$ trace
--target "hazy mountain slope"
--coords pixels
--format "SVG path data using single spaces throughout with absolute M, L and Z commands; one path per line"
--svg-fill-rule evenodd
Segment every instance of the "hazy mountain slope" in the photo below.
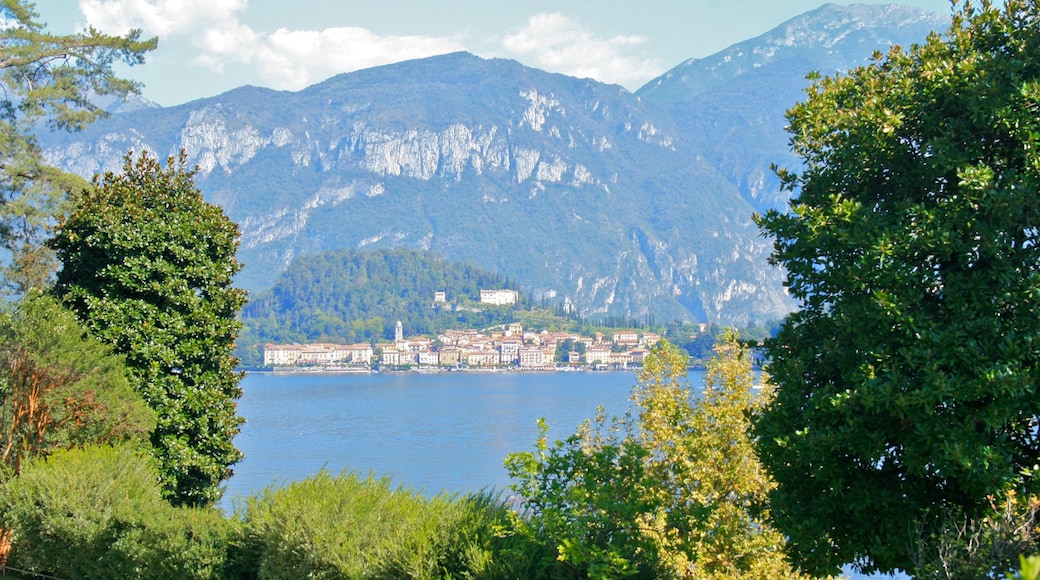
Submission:
M 295 94 L 245 88 L 176 108 L 120 115 L 73 138 L 48 144 L 52 161 L 85 174 L 116 167 L 125 148 L 147 148 L 165 155 L 183 147 L 201 170 L 198 181 L 209 199 L 221 204 L 243 229 L 244 284 L 254 289 L 265 287 L 293 256 L 330 248 L 399 245 L 435 250 L 452 259 L 466 259 L 517 278 L 530 293 L 572 303 L 588 314 L 604 312 L 737 321 L 780 316 L 789 307 L 778 273 L 764 265 L 768 247 L 750 224 L 750 210 L 731 185 L 698 156 L 674 149 L 675 130 L 622 88 L 531 70 L 513 62 L 456 54 L 343 75 Z
M 884 52 L 894 45 L 906 46 L 924 40 L 930 32 L 946 30 L 950 22 L 949 16 L 898 5 L 859 5 L 843 6 L 828 4 L 783 23 L 764 35 L 732 46 L 707 58 L 687 60 L 635 92 L 644 100 L 668 112 L 677 123 L 680 135 L 689 139 L 691 148 L 702 150 L 715 167 L 737 186 L 746 199 L 758 210 L 785 207 L 787 196 L 779 192 L 778 183 L 769 170 L 770 163 L 791 167 L 797 162 L 787 151 L 784 112 L 804 97 L 805 77 L 810 71 L 831 74 L 866 64 L 875 50 Z

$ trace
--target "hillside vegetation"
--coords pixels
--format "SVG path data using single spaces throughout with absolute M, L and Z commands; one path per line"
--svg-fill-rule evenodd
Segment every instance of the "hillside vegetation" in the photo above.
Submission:
M 273 287 L 257 296 L 243 311 L 244 330 L 239 344 L 266 342 L 357 342 L 392 338 L 396 321 L 401 320 L 407 334 L 429 334 L 462 326 L 478 328 L 514 321 L 523 303 L 510 307 L 479 304 L 480 289 L 518 288 L 508 278 L 465 262 L 450 261 L 434 253 L 399 248 L 370 250 L 341 249 L 298 258 L 277 278 Z M 444 291 L 448 302 L 435 303 L 434 294 Z

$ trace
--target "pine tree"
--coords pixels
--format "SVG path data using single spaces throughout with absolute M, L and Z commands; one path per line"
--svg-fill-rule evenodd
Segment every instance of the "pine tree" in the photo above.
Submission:
M 2 270 L 5 286 L 19 294 L 30 288 L 43 288 L 53 272 L 54 261 L 51 252 L 42 243 L 55 219 L 65 210 L 65 190 L 83 183 L 81 179 L 47 166 L 33 135 L 42 125 L 58 130 L 79 130 L 106 113 L 91 100 L 107 96 L 124 97 L 139 90 L 137 83 L 115 76 L 113 65 L 120 62 L 130 65 L 143 63 L 145 53 L 156 48 L 156 39 L 140 40 L 140 31 L 132 31 L 124 37 L 104 35 L 93 29 L 70 35 L 56 35 L 46 32 L 33 9 L 33 4 L 24 0 L 4 0 L 0 5 L 0 85 L 0 246 L 12 256 Z

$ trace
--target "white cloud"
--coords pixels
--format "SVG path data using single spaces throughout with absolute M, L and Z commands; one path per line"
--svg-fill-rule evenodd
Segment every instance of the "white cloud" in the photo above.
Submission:
M 202 51 L 192 62 L 222 73 L 226 63 L 239 64 L 250 63 L 258 48 L 263 42 L 262 36 L 247 26 L 235 21 L 220 27 L 209 28 L 196 35 L 193 39 L 193 44 Z
M 239 67 L 252 71 L 256 83 L 278 89 L 297 90 L 338 73 L 466 49 L 458 38 L 414 35 L 381 36 L 367 29 L 354 27 L 332 27 L 321 30 L 292 30 L 283 28 L 272 32 L 254 30 L 239 18 L 249 7 L 249 0 L 78 0 L 87 24 L 110 34 L 123 34 L 133 28 L 141 28 L 147 36 L 159 36 L 161 47 L 178 47 L 196 52 L 191 63 L 222 74 L 226 68 Z M 638 36 L 601 37 L 587 31 L 578 21 L 559 13 L 542 13 L 531 17 L 522 28 L 500 38 L 501 48 L 493 52 L 516 58 L 529 65 L 556 72 L 635 87 L 661 73 L 662 68 L 657 60 L 640 56 L 640 49 L 646 39 Z
M 80 0 L 79 6 L 89 25 L 111 34 L 124 34 L 134 28 L 144 29 L 145 34 L 163 36 L 189 33 L 204 28 L 218 27 L 237 22 L 237 13 L 247 8 L 248 0 Z
M 645 37 L 625 35 L 606 38 L 599 37 L 584 29 L 578 21 L 560 13 L 540 13 L 530 18 L 524 27 L 503 39 L 502 46 L 508 53 L 532 66 L 577 77 L 589 77 L 600 81 L 632 86 L 639 85 L 660 74 L 662 67 L 657 59 L 637 55 L 637 48 L 646 41 Z
M 279 29 L 269 34 L 255 31 L 238 20 L 238 14 L 246 9 L 248 0 L 80 0 L 80 7 L 89 25 L 112 34 L 123 34 L 133 28 L 142 28 L 147 35 L 159 35 L 161 48 L 163 41 L 177 42 L 176 36 L 187 37 L 199 52 L 192 62 L 222 73 L 226 66 L 241 65 L 253 67 L 262 84 L 278 89 L 297 90 L 335 74 L 415 58 L 420 58 L 464 49 L 453 39 L 422 36 L 379 36 L 364 28 L 340 27 L 317 30 L 297 30 Z
M 278 88 L 289 89 L 298 89 L 335 74 L 416 58 L 421 58 L 464 49 L 452 39 L 422 36 L 379 36 L 366 29 L 353 27 L 331 28 L 320 31 L 307 31 L 280 29 L 266 38 L 257 57 L 257 65 L 262 76 Z

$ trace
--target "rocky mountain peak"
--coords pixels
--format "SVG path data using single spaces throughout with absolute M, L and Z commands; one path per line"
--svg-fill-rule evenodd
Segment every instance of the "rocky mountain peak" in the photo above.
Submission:
M 802 76 L 812 70 L 827 74 L 848 69 L 866 62 L 875 50 L 886 50 L 893 45 L 903 45 L 924 40 L 930 31 L 945 29 L 949 24 L 949 16 L 902 5 L 849 5 L 825 4 L 819 8 L 786 21 L 763 35 L 734 45 L 709 57 L 685 61 L 638 90 L 638 95 L 659 100 L 681 100 L 690 99 L 718 85 L 761 70 L 769 66 L 783 66 L 784 61 L 793 61 L 799 66 L 814 65 L 819 68 L 804 70 Z

